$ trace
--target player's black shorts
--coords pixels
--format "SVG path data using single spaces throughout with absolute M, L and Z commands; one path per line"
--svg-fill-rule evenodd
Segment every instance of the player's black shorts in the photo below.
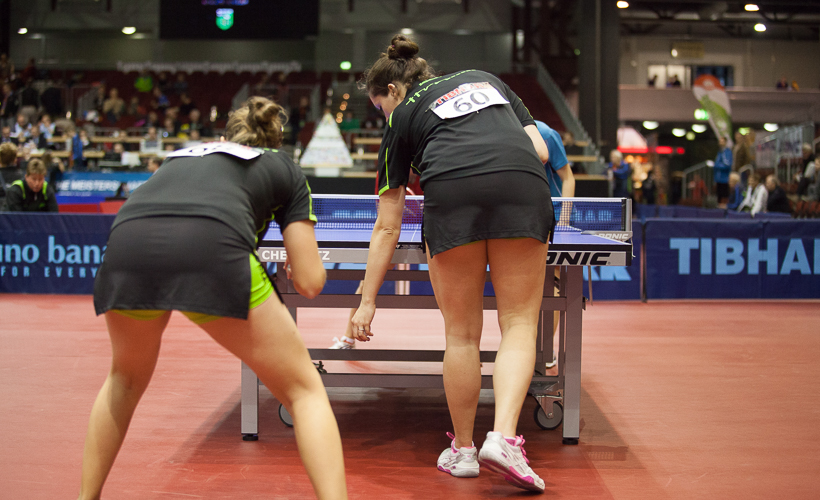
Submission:
M 94 291 L 95 313 L 100 314 L 110 310 L 176 310 L 218 316 L 247 319 L 251 290 L 251 268 L 248 255 L 252 252 L 238 233 L 219 221 L 203 217 L 151 217 L 125 221 L 114 228 L 110 234 L 103 262 L 96 277 Z
M 441 180 L 431 179 L 424 184 L 424 200 L 423 234 L 431 256 L 458 246 L 480 240 L 529 237 L 547 243 L 555 224 L 549 186 L 545 178 L 523 171 L 502 171 L 461 178 Z

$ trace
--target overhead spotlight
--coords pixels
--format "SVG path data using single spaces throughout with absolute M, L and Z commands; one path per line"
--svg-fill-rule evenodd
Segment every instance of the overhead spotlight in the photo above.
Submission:
M 685 129 L 681 128 L 673 128 L 672 130 L 672 134 L 676 137 L 683 137 L 685 136 L 687 132 Z
M 778 130 L 779 128 L 778 124 L 772 123 L 765 123 L 763 126 L 764 130 L 768 131 L 769 132 L 774 132 Z
M 691 141 L 695 139 L 695 133 L 691 131 L 690 131 L 686 133 L 686 139 Z
M 758 32 L 765 32 L 767 28 L 765 24 L 762 23 L 758 23 L 754 25 L 754 30 Z
M 708 127 L 704 124 L 693 124 L 691 128 L 694 132 L 698 133 L 702 133 L 706 131 Z
M 672 58 L 673 57 L 678 57 L 678 50 L 673 48 L 671 51 Z
M 657 121 L 644 121 L 642 124 L 645 129 L 650 130 L 654 130 L 658 128 L 659 124 Z
M 745 10 L 749 12 L 755 12 L 759 11 L 759 9 L 758 5 L 754 4 L 746 4 L 745 6 Z
M 617 7 L 621 9 L 625 9 L 629 7 L 629 3 L 626 1 L 621 0 L 616 3 Z
M 136 28 L 134 27 L 129 27 L 131 26 L 127 27 L 123 27 L 122 29 L 122 33 L 127 35 L 131 35 L 135 33 L 136 32 Z
M 27 28 L 23 27 L 18 30 L 17 33 L 22 35 L 27 34 L 28 31 Z
M 410 35 L 414 34 L 414 30 L 410 28 L 402 28 L 400 32 L 405 35 Z

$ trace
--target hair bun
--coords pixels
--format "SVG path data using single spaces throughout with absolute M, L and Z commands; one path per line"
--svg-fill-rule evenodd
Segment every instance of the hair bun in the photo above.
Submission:
M 387 50 L 387 54 L 390 59 L 412 59 L 418 54 L 420 46 L 405 36 L 400 34 L 394 36 Z

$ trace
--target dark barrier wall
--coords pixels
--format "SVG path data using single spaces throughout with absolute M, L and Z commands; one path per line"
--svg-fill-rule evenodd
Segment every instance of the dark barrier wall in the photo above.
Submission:
M 645 227 L 646 275 L 646 299 L 741 298 L 820 298 L 820 220 L 753 221 L 735 220 L 647 219 Z
M 631 266 L 595 266 L 584 268 L 584 296 L 590 297 L 589 289 L 590 277 L 592 285 L 592 300 L 641 300 L 641 283 L 642 239 L 643 229 L 641 224 L 633 221 L 633 257 Z
M 84 214 L 68 214 L 64 215 L 46 214 L 0 213 L 0 292 L 21 293 L 90 294 L 93 290 L 93 281 L 103 257 L 110 227 L 114 219 L 114 215 Z

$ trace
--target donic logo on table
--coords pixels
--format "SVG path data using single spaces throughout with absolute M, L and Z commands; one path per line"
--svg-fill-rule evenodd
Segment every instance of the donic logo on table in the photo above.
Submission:
M 734 275 L 744 273 L 751 275 L 788 275 L 794 273 L 803 275 L 820 274 L 820 239 L 814 239 L 812 244 L 797 238 L 780 240 L 776 238 L 760 239 L 755 238 L 746 240 L 731 238 L 670 238 L 669 248 L 678 252 L 678 274 L 683 275 L 697 274 L 704 275 Z

